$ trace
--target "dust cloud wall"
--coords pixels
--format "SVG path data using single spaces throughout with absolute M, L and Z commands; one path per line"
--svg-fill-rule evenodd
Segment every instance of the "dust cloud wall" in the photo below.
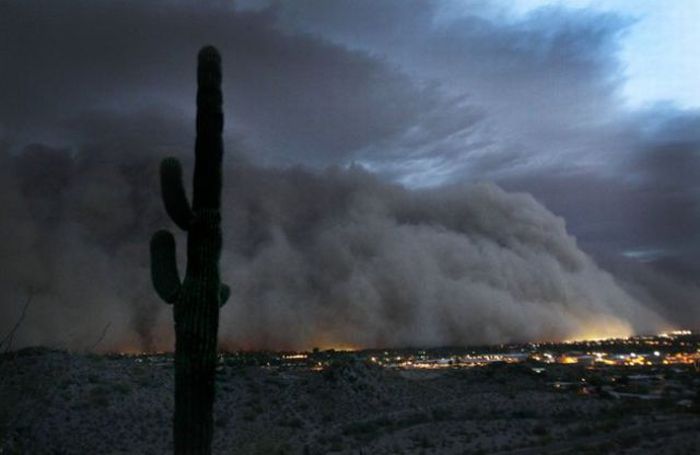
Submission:
M 317 347 L 427 346 L 612 336 L 660 330 L 667 326 L 662 317 L 634 298 L 577 246 L 576 239 L 567 233 L 565 223 L 526 193 L 508 193 L 492 183 L 482 183 L 416 190 L 385 182 L 358 166 L 313 171 L 299 167 L 284 168 L 262 167 L 233 159 L 226 167 L 223 214 L 225 248 L 221 262 L 222 279 L 232 286 L 232 297 L 221 313 L 220 343 L 227 349 L 303 349 Z M 171 308 L 158 300 L 149 283 L 148 240 L 153 230 L 165 226 L 175 230 L 163 213 L 157 186 L 157 159 L 154 154 L 129 154 L 117 165 L 100 157 L 99 147 L 81 154 L 34 144 L 19 154 L 2 153 L 2 196 L 6 214 L 0 223 L 3 264 L 0 293 L 14 303 L 2 305 L 1 333 L 7 333 L 17 319 L 25 297 L 32 294 L 32 301 L 16 338 L 16 347 L 37 344 L 90 350 L 108 327 L 96 350 L 168 350 L 172 348 Z M 179 236 L 181 267 L 184 271 L 184 235 Z

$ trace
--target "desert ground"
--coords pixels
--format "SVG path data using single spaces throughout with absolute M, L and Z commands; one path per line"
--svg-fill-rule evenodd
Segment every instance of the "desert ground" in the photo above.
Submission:
M 318 368 L 288 368 L 281 366 L 251 365 L 235 356 L 222 356 L 217 372 L 214 452 L 218 454 L 501 454 L 581 453 L 690 454 L 700 451 L 700 415 L 697 411 L 697 397 L 646 399 L 591 392 L 595 387 L 579 387 L 578 383 L 593 382 L 591 373 L 579 366 L 556 366 L 539 373 L 526 365 L 497 364 L 474 368 L 430 370 L 389 369 L 344 356 Z M 4 354 L 0 359 L 0 454 L 159 454 L 171 452 L 171 417 L 173 409 L 173 363 L 170 355 L 133 356 L 82 354 L 36 348 Z M 695 372 L 673 369 L 690 387 L 700 380 Z

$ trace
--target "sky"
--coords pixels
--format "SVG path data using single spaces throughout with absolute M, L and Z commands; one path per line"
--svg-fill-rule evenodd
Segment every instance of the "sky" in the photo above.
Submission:
M 222 344 L 232 347 L 307 348 L 315 345 L 362 346 L 499 342 L 629 334 L 700 325 L 697 301 L 700 266 L 700 185 L 700 90 L 695 83 L 699 5 L 694 1 L 544 0 L 483 1 L 349 0 L 171 2 L 0 0 L 0 250 L 0 335 L 20 316 L 26 295 L 35 296 L 17 343 L 84 348 L 108 326 L 104 349 L 167 349 L 173 339 L 169 309 L 156 298 L 149 281 L 147 240 L 155 229 L 170 227 L 158 195 L 157 166 L 162 157 L 174 155 L 191 171 L 195 96 L 194 57 L 201 46 L 214 43 L 222 53 L 226 144 L 222 276 L 233 287 L 231 302 L 222 311 Z
M 663 102 L 669 102 L 683 108 L 698 108 L 700 104 L 700 87 L 695 83 L 694 75 L 700 73 L 700 62 L 691 56 L 697 54 L 700 31 L 694 24 L 700 15 L 700 3 L 693 0 L 680 0 L 662 3 L 657 0 L 569 0 L 565 1 L 539 0 L 514 0 L 512 7 L 513 15 L 526 15 L 539 8 L 552 6 L 607 11 L 628 17 L 633 21 L 622 40 L 619 57 L 624 66 L 625 81 L 622 91 L 630 108 L 638 108 L 648 104 Z

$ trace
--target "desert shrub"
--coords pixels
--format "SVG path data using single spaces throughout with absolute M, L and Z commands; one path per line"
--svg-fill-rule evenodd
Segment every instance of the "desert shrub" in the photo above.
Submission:
M 299 429 L 304 427 L 304 423 L 300 418 L 296 417 L 291 417 L 282 421 L 282 426 L 285 426 L 290 428 Z
M 618 435 L 614 440 L 624 447 L 632 447 L 638 444 L 641 440 L 641 436 L 637 432 L 632 434 L 628 434 Z
M 96 386 L 91 389 L 88 395 L 88 399 L 89 405 L 99 407 L 105 407 L 109 406 L 110 402 L 109 397 L 111 393 L 107 387 L 103 386 Z
M 343 444 L 342 440 L 338 441 L 334 441 L 329 447 L 330 452 L 339 452 L 344 450 L 345 449 L 345 445 Z
M 544 425 L 540 424 L 533 426 L 533 434 L 534 434 L 538 436 L 544 436 L 548 435 L 549 431 L 548 430 Z
M 570 434 L 573 436 L 583 437 L 588 436 L 594 434 L 594 430 L 590 425 L 584 424 L 570 431 Z
M 600 423 L 598 427 L 600 431 L 605 432 L 611 432 L 616 430 L 620 428 L 621 424 L 621 422 L 617 419 L 608 419 Z
M 449 420 L 453 417 L 453 412 L 451 409 L 443 407 L 437 407 L 431 410 L 432 419 L 436 421 L 440 421 Z
M 516 410 L 511 413 L 511 418 L 516 419 L 530 419 L 538 417 L 535 411 L 528 409 L 523 409 L 521 410 Z
M 124 395 L 131 393 L 132 389 L 131 385 L 128 384 L 128 383 L 120 382 L 113 385 L 113 387 L 114 391 L 121 394 L 126 394 Z
M 378 430 L 378 426 L 372 421 L 357 421 L 346 425 L 343 429 L 343 433 L 347 435 L 353 435 L 370 433 L 374 432 Z
M 434 448 L 436 446 L 427 434 L 420 434 L 414 439 L 417 444 L 419 448 L 426 449 Z
M 227 426 L 230 420 L 230 416 L 226 415 L 221 415 L 223 416 L 218 416 L 215 420 L 215 425 L 220 428 L 223 428 Z
M 242 415 L 243 420 L 248 421 L 253 421 L 256 419 L 258 414 L 252 410 L 245 410 Z
M 426 413 L 422 412 L 416 412 L 403 417 L 397 421 L 397 425 L 403 427 L 408 427 L 417 425 L 428 422 L 430 419 Z
M 252 455 L 283 455 L 292 453 L 288 443 L 272 436 L 263 434 L 259 436 L 253 445 L 249 447 L 246 447 L 242 453 L 248 453 Z

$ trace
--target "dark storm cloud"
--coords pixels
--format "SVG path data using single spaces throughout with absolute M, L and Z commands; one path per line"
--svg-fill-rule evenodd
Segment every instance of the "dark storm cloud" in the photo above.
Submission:
M 392 171 L 418 174 L 402 181 L 433 184 L 435 179 L 493 179 L 509 188 L 530 192 L 564 218 L 583 246 L 607 264 L 626 262 L 632 270 L 649 269 L 625 277 L 658 297 L 657 303 L 673 310 L 664 313 L 680 324 L 700 324 L 694 309 L 698 302 L 687 286 L 697 286 L 700 275 L 700 214 L 698 185 L 700 146 L 699 114 L 660 104 L 638 113 L 623 109 L 620 94 L 622 68 L 617 56 L 620 40 L 632 22 L 625 17 L 577 10 L 575 14 L 563 8 L 542 8 L 523 18 L 507 18 L 502 11 L 478 2 L 309 2 L 286 5 L 285 23 L 291 28 L 310 30 L 345 45 L 386 55 L 415 77 L 435 79 L 454 95 L 462 94 L 482 117 L 478 123 L 466 122 L 465 136 L 439 136 L 428 155 L 440 165 L 434 170 L 422 162 L 411 168 L 404 162 L 388 163 L 383 159 L 370 160 Z M 442 107 L 438 111 L 453 124 L 461 117 Z
M 447 15 L 445 2 L 316 2 L 282 3 L 252 11 L 241 11 L 226 3 L 208 2 L 205 7 L 188 2 L 135 4 L 126 2 L 74 2 L 69 5 L 34 1 L 8 4 L 0 38 L 0 61 L 11 70 L 0 74 L 4 100 L 0 115 L 5 132 L 26 140 L 61 139 L 63 123 L 85 109 L 129 110 L 156 107 L 191 120 L 193 72 L 188 70 L 188 59 L 202 42 L 216 42 L 226 55 L 225 82 L 230 132 L 243 139 L 257 162 L 321 165 L 356 161 L 409 184 L 432 185 L 463 176 L 493 178 L 506 172 L 550 165 L 589 163 L 614 150 L 625 134 L 617 123 L 615 89 L 617 62 L 613 52 L 626 22 L 614 16 L 546 11 L 518 21 L 498 21 L 481 2 L 472 2 L 458 14 Z
M 194 72 L 191 67 L 191 57 L 203 43 L 214 42 L 227 57 L 224 70 L 227 95 L 226 111 L 233 132 L 244 136 L 256 152 L 258 160 L 286 163 L 304 161 L 313 164 L 327 164 L 346 159 L 353 151 L 397 133 L 433 104 L 429 89 L 416 84 L 387 64 L 363 52 L 347 50 L 318 39 L 282 33 L 276 29 L 273 12 L 239 12 L 224 3 L 208 3 L 204 6 L 189 2 L 55 2 L 29 1 L 4 4 L 0 27 L 0 63 L 5 70 L 0 73 L 0 89 L 3 101 L 0 116 L 6 134 L 29 140 L 47 136 L 47 129 L 54 130 L 49 138 L 62 138 L 64 124 L 86 110 L 101 109 L 128 112 L 136 108 L 157 108 L 191 119 L 194 99 Z
M 630 21 L 613 15 L 580 12 L 576 14 L 560 9 L 543 9 L 521 19 L 507 21 L 483 6 L 483 2 L 461 2 L 464 6 L 458 9 L 459 2 L 430 2 L 312 1 L 282 4 L 281 20 L 288 28 L 314 32 L 337 43 L 385 56 L 418 79 L 435 81 L 444 91 L 462 98 L 486 118 L 475 126 L 471 118 L 443 103 L 439 108 L 441 122 L 460 126 L 465 134 L 435 134 L 429 154 L 433 157 L 448 156 L 454 170 L 443 178 L 464 176 L 494 178 L 499 174 L 565 164 L 571 166 L 609 160 L 627 134 L 620 122 L 619 101 L 616 92 L 620 82 L 619 63 L 615 55 L 620 37 Z M 414 170 L 432 183 L 430 167 Z M 477 149 L 469 146 L 474 143 L 481 144 Z M 368 155 L 369 162 L 378 159 Z
M 631 112 L 621 107 L 622 68 L 616 53 L 630 20 L 616 15 L 544 7 L 523 18 L 504 18 L 503 12 L 481 2 L 329 2 L 313 1 L 287 4 L 280 14 L 287 28 L 312 31 L 337 43 L 387 56 L 416 78 L 435 80 L 455 97 L 462 96 L 470 112 L 479 112 L 478 120 L 457 114 L 444 103 L 437 108 L 433 124 L 452 124 L 451 134 L 427 135 L 424 159 L 413 159 L 419 147 L 405 146 L 395 137 L 383 149 L 410 150 L 409 159 L 391 161 L 368 153 L 367 161 L 388 175 L 408 183 L 433 184 L 437 181 L 493 179 L 509 188 L 531 192 L 564 219 L 588 251 L 610 253 L 646 263 L 695 283 L 700 275 L 700 258 L 697 178 L 700 131 L 697 112 L 680 111 L 669 105 L 658 105 L 641 112 Z M 686 300 L 687 308 L 697 302 Z
M 619 63 L 614 55 L 627 21 L 616 16 L 548 9 L 521 19 L 504 19 L 486 2 L 453 3 L 420 1 L 262 3 L 244 11 L 227 2 L 86 2 L 26 1 L 0 4 L 0 171 L 1 333 L 16 319 L 27 291 L 36 295 L 19 341 L 85 348 L 97 339 L 106 323 L 111 324 L 102 348 L 168 348 L 172 337 L 169 308 L 156 299 L 148 281 L 147 239 L 154 230 L 168 224 L 159 200 L 156 171 L 159 158 L 176 154 L 190 170 L 194 112 L 194 57 L 201 44 L 216 43 L 224 57 L 226 129 L 225 245 L 221 270 L 234 295 L 222 314 L 222 335 L 230 347 L 305 347 L 343 343 L 356 345 L 487 342 L 627 333 L 700 322 L 694 304 L 697 213 L 697 116 L 668 107 L 641 113 L 624 112 L 619 105 Z M 494 180 L 506 188 L 536 195 L 511 194 L 480 180 Z M 615 273 L 614 277 L 599 268 L 586 251 Z M 389 181 L 433 189 L 409 190 Z

